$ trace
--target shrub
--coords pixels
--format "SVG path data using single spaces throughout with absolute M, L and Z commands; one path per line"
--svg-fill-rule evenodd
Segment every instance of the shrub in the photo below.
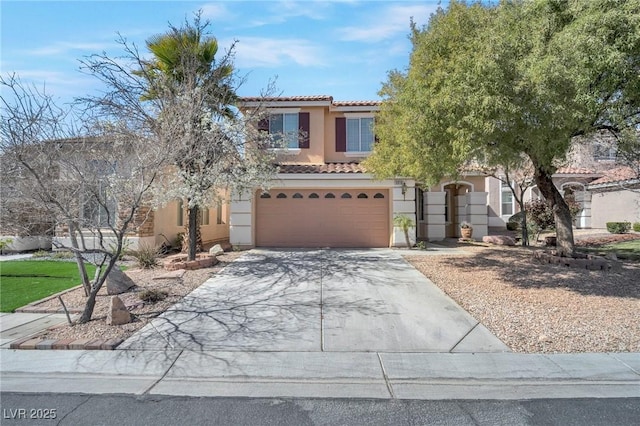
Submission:
M 636 232 L 640 232 L 640 222 L 637 222 L 633 223 L 633 230 Z
M 510 231 L 516 231 L 519 229 L 520 225 L 518 222 L 510 221 L 506 223 L 506 229 Z
M 0 239 L 0 253 L 2 253 L 13 243 L 13 239 L 9 238 L 3 238 L 5 239 Z
M 548 206 L 546 202 L 542 200 L 534 200 L 526 203 L 527 218 L 527 222 L 533 222 L 539 230 L 551 229 L 555 229 L 555 221 L 552 209 Z M 581 205 L 574 200 L 570 198 L 565 200 L 569 208 L 572 219 L 575 220 L 582 207 Z
M 57 259 L 70 259 L 74 257 L 73 253 L 69 251 L 55 251 L 51 256 L 52 258 Z
M 139 293 L 138 297 L 144 302 L 153 303 L 164 300 L 168 296 L 168 292 L 161 290 L 152 289 L 148 289 Z
M 149 269 L 155 267 L 158 263 L 157 258 L 159 254 L 158 247 L 145 244 L 141 244 L 137 250 L 131 251 L 132 256 L 136 259 L 138 266 L 144 269 Z
M 628 232 L 631 228 L 631 223 L 629 222 L 607 222 L 606 225 L 607 229 L 610 233 L 617 234 L 623 234 Z
M 45 250 L 40 249 L 32 253 L 32 257 L 35 258 L 45 258 L 50 256 L 51 254 L 51 253 Z

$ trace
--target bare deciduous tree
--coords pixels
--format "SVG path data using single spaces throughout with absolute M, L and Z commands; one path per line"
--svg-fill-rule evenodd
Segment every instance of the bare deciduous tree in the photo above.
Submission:
M 149 136 L 148 121 L 104 122 L 88 116 L 83 117 L 84 126 L 80 128 L 73 126 L 77 119 L 72 108 L 62 108 L 45 92 L 34 87 L 24 85 L 15 75 L 0 79 L 0 83 L 7 93 L 2 96 L 1 138 L 2 186 L 8 196 L 2 207 L 3 227 L 42 232 L 45 225 L 52 234 L 54 247 L 74 253 L 87 299 L 85 308 L 78 322 L 88 322 L 92 317 L 96 296 L 123 251 L 127 234 L 135 226 L 141 225 L 145 219 L 142 208 L 149 200 L 151 187 L 161 171 L 166 157 Z M 96 264 L 96 271 L 94 277 L 88 277 L 86 262 Z M 26 206 L 32 214 L 25 216 L 15 215 L 20 206 Z M 36 218 L 42 223 L 33 223 Z

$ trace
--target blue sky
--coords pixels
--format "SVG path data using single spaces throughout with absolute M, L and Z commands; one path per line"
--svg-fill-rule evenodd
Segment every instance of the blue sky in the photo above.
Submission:
M 247 80 L 238 93 L 244 96 L 258 95 L 271 79 L 277 76 L 277 88 L 283 96 L 308 95 L 331 95 L 337 100 L 365 100 L 378 99 L 377 93 L 389 70 L 407 68 L 411 46 L 408 37 L 411 16 L 420 25 L 427 23 L 430 15 L 438 6 L 438 0 L 418 1 L 213 1 L 13 1 L 2 0 L 0 5 L 1 23 L 1 46 L 0 71 L 4 75 L 15 72 L 25 81 L 46 85 L 47 92 L 64 101 L 99 90 L 99 84 L 95 78 L 81 73 L 79 59 L 90 54 L 105 51 L 112 57 L 121 56 L 123 51 L 115 41 L 118 32 L 143 50 L 147 37 L 167 31 L 169 23 L 178 26 L 198 10 L 211 22 L 210 31 L 218 40 L 221 48 L 228 48 L 233 40 L 237 40 L 235 65 L 241 75 L 247 75 Z

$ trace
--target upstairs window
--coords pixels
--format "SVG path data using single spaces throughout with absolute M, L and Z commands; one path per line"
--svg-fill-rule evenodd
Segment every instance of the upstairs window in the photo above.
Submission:
M 372 149 L 374 140 L 373 127 L 373 118 L 346 118 L 346 124 L 347 152 L 370 152 Z
M 295 149 L 302 148 L 309 148 L 310 117 L 310 113 L 306 112 L 285 112 L 277 113 L 275 112 L 270 114 L 268 119 L 259 120 L 258 129 L 262 131 L 268 131 L 273 138 L 273 148 Z
M 299 122 L 297 113 L 284 113 L 280 114 L 271 114 L 269 121 L 269 132 L 273 137 L 275 147 L 288 148 L 298 148 Z

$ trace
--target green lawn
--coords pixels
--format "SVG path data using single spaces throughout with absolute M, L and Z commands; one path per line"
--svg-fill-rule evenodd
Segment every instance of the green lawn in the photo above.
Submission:
M 31 302 L 38 300 L 74 286 L 81 284 L 76 262 L 67 262 L 45 261 L 27 260 L 25 261 L 10 261 L 0 262 L 0 312 L 10 312 Z M 94 265 L 87 265 L 89 276 L 93 276 L 95 269 Z
M 621 259 L 634 260 L 640 260 L 640 239 L 635 239 L 637 240 L 626 241 L 608 244 L 598 247 L 580 248 L 581 251 L 603 255 L 611 253 L 616 253 L 617 257 Z

